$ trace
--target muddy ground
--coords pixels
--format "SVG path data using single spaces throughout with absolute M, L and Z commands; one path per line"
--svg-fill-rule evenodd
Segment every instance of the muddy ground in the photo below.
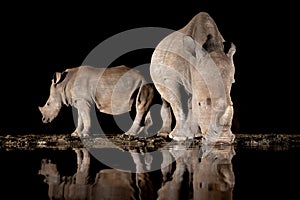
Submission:
M 50 148 L 61 149 L 85 147 L 90 148 L 106 148 L 117 147 L 124 150 L 128 150 L 134 148 L 143 148 L 148 151 L 156 150 L 159 148 L 163 148 L 169 144 L 174 144 L 179 143 L 173 141 L 168 138 L 155 136 L 146 138 L 129 138 L 122 135 L 97 136 L 93 136 L 89 138 L 83 138 L 85 139 L 71 137 L 70 135 L 38 135 L 31 134 L 27 135 L 20 135 L 14 136 L 8 135 L 4 136 L 0 136 L 0 149 L 5 150 L 12 150 L 16 149 L 23 150 L 33 150 L 39 148 Z M 234 144 L 237 147 L 244 147 L 265 149 L 282 150 L 300 146 L 300 135 L 280 134 L 236 134 L 236 138 Z M 193 140 L 179 142 L 187 145 L 187 147 L 193 147 L 201 145 L 201 138 L 196 138 Z

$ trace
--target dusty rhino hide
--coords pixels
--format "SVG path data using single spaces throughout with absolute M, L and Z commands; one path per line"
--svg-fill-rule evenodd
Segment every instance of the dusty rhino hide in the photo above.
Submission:
M 131 128 L 125 133 L 129 135 L 137 135 L 146 127 L 152 124 L 150 115 L 148 111 L 154 97 L 154 92 L 155 88 L 153 84 L 146 83 L 145 79 L 139 71 L 123 65 L 109 68 L 98 68 L 90 66 L 83 66 L 67 69 L 63 73 L 57 72 L 54 75 L 50 89 L 50 95 L 44 106 L 39 108 L 42 115 L 42 121 L 46 123 L 50 122 L 57 116 L 63 105 L 76 107 L 78 114 L 78 121 L 76 129 L 71 135 L 85 137 L 89 136 L 91 132 L 91 109 L 95 104 L 99 111 L 107 114 L 116 115 L 125 113 L 130 111 L 133 105 L 134 100 L 136 99 L 136 115 Z
M 200 12 L 192 18 L 190 22 L 183 28 L 170 34 L 161 41 L 155 49 L 152 55 L 150 67 L 150 74 L 154 84 L 161 96 L 170 104 L 176 119 L 176 124 L 173 130 L 168 133 L 170 138 L 177 140 L 184 140 L 187 138 L 193 139 L 196 134 L 202 134 L 203 141 L 207 143 L 213 143 L 220 142 L 233 143 L 234 136 L 231 131 L 231 126 L 233 114 L 233 107 L 230 95 L 231 87 L 234 80 L 234 69 L 233 56 L 236 50 L 233 44 L 227 53 L 224 52 L 224 40 L 213 19 L 206 12 Z

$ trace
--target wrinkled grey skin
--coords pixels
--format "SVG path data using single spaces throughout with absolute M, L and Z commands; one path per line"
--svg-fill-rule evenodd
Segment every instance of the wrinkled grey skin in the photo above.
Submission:
M 63 105 L 68 106 L 72 106 L 76 108 L 78 112 L 78 123 L 76 129 L 71 135 L 85 137 L 89 136 L 91 131 L 91 106 L 96 105 L 100 112 L 101 112 L 113 115 L 122 114 L 130 111 L 135 98 L 136 98 L 136 116 L 131 128 L 125 133 L 129 135 L 138 135 L 143 129 L 151 124 L 151 119 L 148 111 L 154 97 L 154 91 L 155 87 L 150 84 L 147 84 L 144 78 L 138 71 L 125 66 L 118 66 L 110 68 L 97 68 L 90 66 L 81 66 L 79 67 L 67 69 L 63 73 L 56 72 L 52 81 L 49 98 L 44 106 L 38 108 L 43 116 L 42 121 L 45 123 L 51 122 L 59 113 Z M 136 90 L 140 91 L 134 96 Z M 162 129 L 169 129 L 171 128 L 162 127 Z M 163 124 L 166 126 L 171 126 L 166 123 Z
M 233 114 L 233 106 L 230 95 L 231 87 L 234 82 L 234 69 L 233 56 L 236 50 L 233 44 L 227 53 L 224 52 L 224 40 L 217 27 L 213 19 L 206 12 L 200 12 L 183 28 L 170 34 L 159 43 L 155 49 L 151 58 L 150 71 L 151 77 L 158 91 L 165 100 L 170 104 L 176 119 L 176 124 L 173 130 L 168 133 L 170 138 L 177 140 L 191 139 L 200 132 L 202 134 L 203 142 L 210 143 L 223 142 L 232 143 L 235 137 L 231 130 L 231 126 Z

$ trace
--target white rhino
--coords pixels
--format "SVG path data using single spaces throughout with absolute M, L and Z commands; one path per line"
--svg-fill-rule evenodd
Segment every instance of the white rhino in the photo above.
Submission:
M 233 60 L 233 56 L 236 50 L 233 43 L 227 54 L 224 51 L 224 40 L 217 27 L 213 19 L 205 12 L 200 12 L 192 18 L 190 22 L 185 27 L 166 36 L 156 47 L 152 55 L 150 67 L 150 74 L 156 88 L 161 95 L 170 105 L 176 119 L 176 124 L 173 130 L 167 134 L 175 140 L 183 140 L 192 138 L 201 131 L 203 141 L 208 143 L 223 142 L 232 143 L 235 137 L 231 131 L 231 127 L 233 114 L 233 106 L 230 94 L 232 83 L 234 83 L 234 73 L 235 69 Z
M 42 121 L 45 123 L 51 122 L 59 113 L 63 105 L 76 107 L 78 114 L 78 122 L 76 130 L 70 135 L 86 137 L 90 135 L 91 129 L 91 107 L 95 104 L 99 111 L 107 114 L 116 115 L 125 113 L 130 111 L 133 105 L 134 100 L 136 100 L 136 115 L 131 128 L 125 133 L 129 135 L 137 135 L 146 127 L 152 123 L 149 113 L 149 109 L 153 101 L 155 93 L 155 88 L 153 84 L 147 83 L 142 74 L 138 71 L 123 65 L 119 66 L 108 68 L 98 68 L 90 66 L 82 66 L 66 69 L 63 73 L 57 72 L 54 75 L 50 89 L 50 95 L 45 105 L 39 108 L 42 115 Z M 163 126 L 172 126 L 165 123 L 163 123 Z M 165 130 L 171 128 L 165 127 L 161 128 Z

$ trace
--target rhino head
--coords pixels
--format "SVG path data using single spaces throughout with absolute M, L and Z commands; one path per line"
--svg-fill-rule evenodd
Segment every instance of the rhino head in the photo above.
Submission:
M 63 80 L 63 76 L 65 73 L 56 72 L 53 77 L 52 82 L 50 88 L 50 94 L 48 98 L 48 99 L 43 107 L 38 107 L 42 115 L 42 119 L 43 123 L 48 123 L 52 121 L 53 119 L 57 117 L 62 106 L 62 100 L 61 91 L 61 87 L 59 87 L 59 83 Z
M 208 35 L 207 43 L 202 45 L 198 43 L 191 37 L 188 36 L 185 38 L 186 46 L 194 57 L 193 66 L 191 70 L 191 75 L 193 91 L 193 97 L 192 99 L 194 116 L 197 121 L 203 135 L 204 140 L 211 142 L 225 142 L 232 143 L 234 139 L 234 135 L 232 134 L 231 129 L 233 114 L 233 105 L 230 94 L 232 85 L 235 82 L 234 77 L 235 69 L 233 59 L 236 49 L 235 45 L 232 42 L 230 48 L 226 54 L 224 51 L 224 46 L 219 44 L 215 45 L 210 44 L 212 39 Z

